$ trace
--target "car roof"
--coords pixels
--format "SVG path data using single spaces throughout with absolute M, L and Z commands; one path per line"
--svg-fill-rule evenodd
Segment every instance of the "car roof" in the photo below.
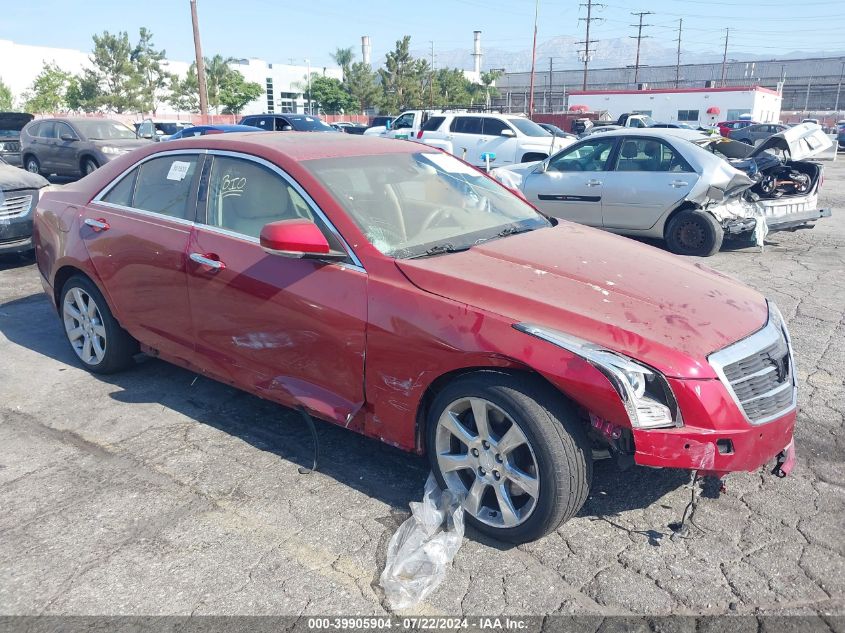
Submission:
M 228 150 L 259 153 L 274 152 L 281 154 L 295 161 L 303 161 L 322 158 L 337 158 L 392 153 L 413 153 L 421 151 L 439 151 L 430 147 L 409 141 L 383 138 L 376 136 L 366 136 L 339 134 L 317 134 L 302 132 L 278 132 L 257 131 L 253 132 L 238 132 L 222 135 L 209 135 L 178 140 L 167 144 L 169 150 L 180 146 L 186 148 Z
M 670 137 L 673 138 L 680 138 L 688 140 L 693 140 L 708 137 L 700 131 L 694 129 L 680 128 L 620 128 L 602 134 L 603 137 L 614 136 L 652 136 L 660 138 Z

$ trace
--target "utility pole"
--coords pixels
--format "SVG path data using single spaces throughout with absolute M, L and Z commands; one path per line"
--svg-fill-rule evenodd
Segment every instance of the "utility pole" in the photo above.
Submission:
M 721 87 L 725 87 L 726 84 L 727 56 L 729 37 L 729 33 L 730 29 L 726 27 L 725 41 L 723 58 L 721 72 Z
M 585 40 L 577 44 L 584 44 L 583 55 L 583 60 L 584 64 L 582 90 L 586 91 L 588 83 L 588 70 L 590 58 L 590 46 L 598 41 L 590 39 L 590 28 L 592 21 L 601 19 L 592 16 L 592 12 L 593 8 L 600 8 L 606 5 L 596 3 L 591 0 L 587 0 L 586 4 L 581 2 L 580 6 L 587 8 L 587 18 L 579 18 L 579 21 L 585 21 L 586 25 L 586 33 Z
M 639 16 L 638 25 L 630 25 L 638 28 L 637 36 L 629 36 L 629 38 L 637 40 L 636 54 L 634 72 L 634 85 L 638 84 L 638 79 L 640 55 L 641 40 L 650 36 L 642 36 L 642 30 L 644 26 L 652 26 L 648 24 L 643 25 L 643 19 L 645 15 L 653 14 L 653 12 L 647 11 L 641 12 L 632 12 L 630 15 Z
M 530 90 L 528 110 L 529 119 L 533 114 L 534 100 L 534 86 L 536 57 L 536 48 L 538 24 L 539 0 L 536 0 L 535 7 L 535 13 L 533 37 L 531 70 L 530 81 Z
M 843 77 L 843 73 L 845 73 L 845 60 L 842 59 L 839 80 L 837 86 L 837 90 L 834 110 L 838 113 L 839 109 L 840 97 L 841 90 Z
M 200 113 L 204 118 L 208 113 L 208 105 L 206 79 L 201 44 L 196 4 L 196 0 L 190 0 L 191 15 L 192 19 L 194 44 L 195 50 L 197 72 L 200 109 Z
M 430 58 L 429 89 L 429 109 L 433 109 L 433 79 L 435 58 L 434 47 L 434 41 L 430 41 L 431 48 L 430 53 Z
M 549 100 L 549 104 L 552 104 L 553 100 L 553 95 L 552 91 L 553 87 L 553 59 L 551 56 L 549 59 L 549 79 L 548 84 Z M 549 111 L 547 108 L 547 114 Z
M 811 78 L 808 78 L 807 85 L 806 94 L 805 99 L 804 110 L 806 114 L 809 114 L 809 108 L 808 110 L 810 92 L 811 84 Z
M 683 20 L 681 17 L 679 21 L 677 44 L 677 56 L 676 67 L 675 88 L 679 88 L 680 76 L 680 70 L 681 48 L 681 40 Z

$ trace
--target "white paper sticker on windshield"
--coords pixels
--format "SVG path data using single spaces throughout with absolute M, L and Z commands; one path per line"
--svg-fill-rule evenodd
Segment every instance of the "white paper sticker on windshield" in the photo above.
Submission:
M 447 154 L 441 153 L 424 153 L 423 156 L 444 171 L 454 174 L 462 174 L 475 176 L 479 175 L 479 171 Z
M 186 176 L 192 163 L 181 161 L 174 161 L 171 165 L 168 173 L 166 177 L 169 180 L 182 181 Z

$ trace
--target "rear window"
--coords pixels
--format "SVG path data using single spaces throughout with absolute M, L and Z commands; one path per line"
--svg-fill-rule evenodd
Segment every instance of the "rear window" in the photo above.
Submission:
M 332 127 L 325 123 L 317 117 L 307 116 L 301 116 L 299 117 L 288 117 L 293 128 L 298 131 L 336 131 Z
M 459 116 L 454 119 L 450 127 L 451 131 L 456 133 L 475 134 L 482 135 L 482 119 L 479 117 L 473 117 Z
M 421 127 L 421 131 L 434 131 L 438 129 L 445 119 L 445 117 L 441 116 L 435 116 L 428 119 Z

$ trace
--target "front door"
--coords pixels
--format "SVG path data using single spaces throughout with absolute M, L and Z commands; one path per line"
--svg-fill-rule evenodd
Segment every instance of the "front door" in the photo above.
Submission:
M 367 275 L 358 265 L 291 258 L 265 253 L 258 240 L 263 225 L 280 219 L 305 218 L 320 224 L 334 250 L 345 250 L 340 240 L 330 229 L 311 200 L 279 170 L 266 163 L 243 157 L 214 155 L 200 190 L 200 208 L 205 210 L 204 222 L 198 222 L 188 249 L 188 283 L 198 354 L 211 375 L 288 406 L 302 406 L 319 417 L 343 424 L 363 405 L 364 356 L 367 301 Z
M 453 155 L 473 165 L 481 165 L 480 155 L 482 151 L 479 144 L 483 132 L 482 125 L 482 118 L 475 116 L 456 116 L 450 124 L 450 133 L 448 138 L 452 141 Z
M 602 227 L 602 198 L 605 190 L 604 182 L 616 142 L 614 138 L 597 136 L 569 147 L 551 158 L 545 171 L 539 171 L 527 175 L 522 189 L 527 199 L 545 213 L 552 216 L 590 226 Z
M 193 338 L 187 291 L 186 252 L 195 209 L 195 189 L 198 177 L 200 157 L 192 152 L 153 157 L 144 162 L 107 189 L 84 209 L 81 230 L 89 255 L 118 321 L 138 340 L 172 359 L 193 360 Z
M 626 137 L 622 140 L 614 168 L 603 175 L 604 183 L 602 210 L 604 228 L 611 230 L 644 230 L 652 228 L 664 214 L 676 208 L 686 197 L 698 180 L 698 176 L 683 157 L 666 142 L 653 138 Z
M 73 173 L 80 170 L 80 165 L 77 159 L 77 149 L 79 142 L 79 136 L 74 132 L 70 126 L 62 122 L 56 122 L 56 130 L 57 136 L 54 154 L 55 164 L 56 170 L 61 173 Z
M 56 147 L 57 137 L 56 122 L 47 120 L 41 123 L 37 129 L 37 137 L 33 143 L 37 148 L 35 153 L 40 165 L 42 173 L 50 174 L 55 173 L 58 169 L 56 158 Z

